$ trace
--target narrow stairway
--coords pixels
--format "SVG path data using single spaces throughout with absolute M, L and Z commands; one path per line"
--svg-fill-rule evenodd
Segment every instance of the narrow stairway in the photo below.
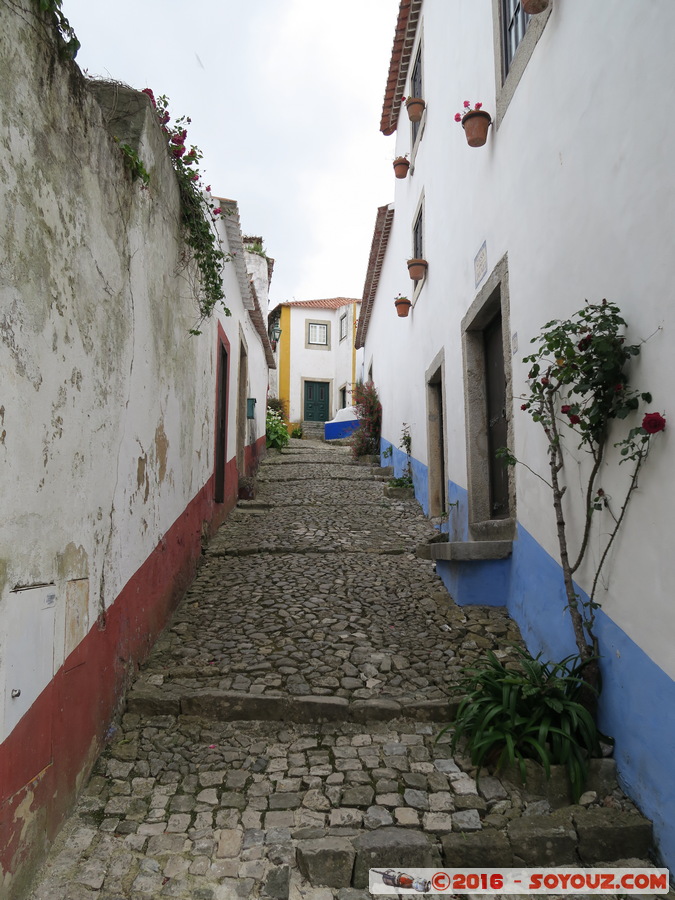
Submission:
M 455 606 L 430 562 L 418 558 L 414 550 L 436 534 L 414 500 L 388 499 L 375 469 L 353 462 L 348 449 L 304 440 L 267 459 L 259 471 L 257 499 L 241 502 L 209 545 L 201 570 L 129 693 L 126 713 L 117 725 L 74 814 L 56 844 L 32 894 L 32 900 L 66 900 L 168 897 L 202 900 L 256 897 L 301 900 L 363 900 L 371 867 L 476 867 L 585 865 L 648 857 L 652 828 L 616 786 L 612 760 L 596 761 L 582 805 L 571 806 L 565 787 L 554 780 L 533 793 L 501 777 L 477 776 L 467 760 L 450 755 L 448 736 L 437 737 L 456 705 L 454 688 L 464 668 L 488 649 L 507 660 L 521 638 L 503 609 Z

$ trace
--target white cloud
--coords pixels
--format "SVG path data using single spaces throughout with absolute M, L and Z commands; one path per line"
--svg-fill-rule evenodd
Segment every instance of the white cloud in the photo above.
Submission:
M 393 198 L 393 141 L 378 131 L 399 0 L 249 0 L 245 3 L 233 0 L 117 0 L 113 9 L 90 0 L 64 0 L 64 10 L 83 44 L 77 62 L 92 74 L 101 74 L 169 96 L 172 114 L 192 117 L 188 140 L 204 152 L 203 170 L 215 193 L 238 200 L 245 231 L 263 236 L 268 253 L 276 258 L 272 300 L 361 295 L 376 209 Z

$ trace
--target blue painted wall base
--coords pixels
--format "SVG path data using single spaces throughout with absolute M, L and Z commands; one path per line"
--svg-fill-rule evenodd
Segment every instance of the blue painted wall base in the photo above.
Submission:
M 675 870 L 675 779 L 672 749 L 675 745 L 675 681 L 662 669 L 601 609 L 597 611 L 595 628 L 600 650 L 603 687 L 599 705 L 599 724 L 602 731 L 615 739 L 615 754 L 621 787 L 653 822 L 656 845 L 661 862 L 671 870 Z M 556 662 L 577 651 L 565 594 L 561 565 L 519 524 L 512 557 L 507 560 L 470 563 L 439 562 L 436 569 L 457 604 L 506 605 L 510 615 L 517 623 L 530 653 Z M 441 528 L 454 541 L 468 539 L 467 490 L 451 482 L 447 485 L 451 513 Z M 426 466 L 413 459 L 412 467 L 416 496 L 428 513 L 428 471 Z M 393 463 L 397 475 L 402 474 L 406 460 L 405 453 L 392 446 Z M 383 439 L 382 449 L 392 445 Z M 382 465 L 391 464 L 385 457 Z
M 437 572 L 458 606 L 480 606 L 503 607 L 507 605 L 508 600 L 511 564 L 510 558 L 477 562 L 473 561 L 437 561 Z
M 326 441 L 349 437 L 359 426 L 358 419 L 346 420 L 334 422 L 326 422 L 324 426 L 324 437 Z

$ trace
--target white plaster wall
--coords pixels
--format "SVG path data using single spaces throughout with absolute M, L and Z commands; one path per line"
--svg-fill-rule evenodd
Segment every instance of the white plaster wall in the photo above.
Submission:
M 671 224 L 675 216 L 675 187 L 670 156 L 675 130 L 670 110 L 675 62 L 669 43 L 675 28 L 675 6 L 668 0 L 627 0 L 618 7 L 610 0 L 557 2 L 498 131 L 493 126 L 485 148 L 470 149 L 454 116 L 464 100 L 479 101 L 494 115 L 496 105 L 491 2 L 424 0 L 421 27 L 424 50 L 425 130 L 408 179 L 392 181 L 396 212 L 365 347 L 365 370 L 371 363 L 383 406 L 383 436 L 398 444 L 402 421 L 413 425 L 413 456 L 427 463 L 424 371 L 439 351 L 445 350 L 447 447 L 450 479 L 466 487 L 461 321 L 476 294 L 473 259 L 486 240 L 489 272 L 508 253 L 512 332 L 518 334 L 518 349 L 513 358 L 514 387 L 524 386 L 528 368 L 521 361 L 531 338 L 549 318 L 569 316 L 587 299 L 616 301 L 628 322 L 631 341 L 651 337 L 630 373 L 637 386 L 654 394 L 652 409 L 668 413 L 675 377 L 667 330 L 673 327 L 672 280 L 669 271 Z M 675 628 L 675 610 L 667 598 L 675 574 L 666 524 L 675 499 L 666 432 L 657 438 L 608 570 L 610 591 L 603 608 L 671 677 L 675 672 L 670 636 Z M 549 491 L 521 467 L 517 471 L 517 517 L 555 558 L 558 553 Z M 398 292 L 412 296 L 405 263 L 411 254 L 413 218 L 421 195 L 425 198 L 425 255 L 429 262 L 428 278 L 408 319 L 397 319 L 392 301 Z M 515 453 L 546 474 L 543 437 L 514 401 Z M 409 126 L 404 108 L 396 137 L 396 154 L 410 152 Z M 569 497 L 579 496 L 579 474 L 568 469 Z M 613 493 L 617 478 L 608 474 L 605 488 Z M 584 588 L 590 587 L 587 571 L 579 579 Z M 646 114 L 652 110 L 663 112 L 650 122 Z
M 0 355 L 0 464 L 2 468 L 3 515 L 0 521 L 0 742 L 16 723 L 14 714 L 4 715 L 8 648 L 26 643 L 26 690 L 21 703 L 31 703 L 71 650 L 96 623 L 213 473 L 216 319 L 205 323 L 201 337 L 187 334 L 198 318 L 188 270 L 183 266 L 178 194 L 165 143 L 148 102 L 143 98 L 137 125 L 140 132 L 139 153 L 152 177 L 149 191 L 131 182 L 99 108 L 75 65 L 62 62 L 48 40 L 35 42 L 34 4 L 28 4 L 25 16 L 7 16 L 0 54 L 4 96 L 0 112 Z M 248 337 L 251 395 L 265 396 L 267 376 L 261 345 L 243 308 L 236 282 L 226 265 L 225 289 L 233 317 L 220 319 L 232 345 L 228 458 L 235 453 L 236 374 L 239 330 Z M 54 628 L 38 630 L 25 599 L 33 594 L 14 589 L 44 583 L 55 586 Z M 51 660 L 37 675 L 29 661 L 38 654 Z M 264 434 L 264 405 L 252 427 Z
M 354 324 L 355 318 L 358 319 L 360 304 L 356 304 L 356 317 L 354 313 L 354 304 L 350 303 L 337 309 L 335 315 L 337 341 L 334 354 L 335 363 L 334 378 L 335 392 L 333 414 L 338 410 L 340 402 L 339 389 L 346 385 L 347 389 L 347 405 L 351 405 L 352 363 L 354 355 L 354 343 L 355 339 Z M 343 315 L 347 315 L 347 334 L 343 340 L 339 340 L 340 320 Z M 356 354 L 356 363 L 358 372 L 359 358 L 363 351 L 359 350 Z
M 335 374 L 335 354 L 338 341 L 336 311 L 332 309 L 320 309 L 297 307 L 290 307 L 291 318 L 290 387 L 290 408 L 289 413 L 290 421 L 301 421 L 303 413 L 303 379 L 334 382 Z M 330 350 L 305 347 L 306 321 L 321 323 L 330 322 Z M 335 414 L 335 383 L 330 385 L 329 404 L 329 419 Z

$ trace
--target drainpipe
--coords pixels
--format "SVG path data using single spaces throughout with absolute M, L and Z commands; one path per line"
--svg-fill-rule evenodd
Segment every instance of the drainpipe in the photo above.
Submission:
M 352 394 L 354 389 L 356 381 L 356 346 L 355 346 L 357 326 L 357 303 L 353 301 L 352 308 L 352 373 L 351 382 Z

